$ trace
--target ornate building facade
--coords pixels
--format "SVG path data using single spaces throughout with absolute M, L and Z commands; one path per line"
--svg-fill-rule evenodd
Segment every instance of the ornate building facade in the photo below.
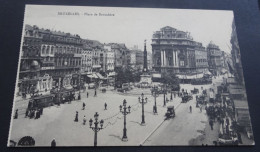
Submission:
M 81 38 L 77 35 L 73 35 L 69 33 L 60 32 L 52 31 L 48 29 L 43 29 L 36 26 L 25 25 L 24 42 L 23 41 L 20 69 L 19 74 L 19 78 L 24 92 L 28 92 L 31 86 L 40 91 L 53 89 L 52 88 L 53 85 L 57 85 L 59 78 L 61 78 L 63 84 L 70 84 L 70 74 L 79 72 L 81 64 L 81 55 L 82 47 Z
M 220 74 L 223 67 L 223 53 L 220 49 L 219 46 L 216 45 L 212 42 L 210 42 L 207 47 L 208 55 L 209 71 L 215 75 L 216 75 Z
M 207 53 L 201 43 L 194 41 L 190 34 L 190 33 L 178 30 L 169 26 L 167 26 L 160 29 L 160 31 L 157 31 L 153 34 L 152 43 L 153 70 L 156 72 L 173 72 L 177 74 L 190 73 L 194 73 L 203 71 L 208 68 L 207 61 Z

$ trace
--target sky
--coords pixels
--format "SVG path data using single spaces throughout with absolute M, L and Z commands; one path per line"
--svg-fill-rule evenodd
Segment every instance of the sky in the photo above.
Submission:
M 26 5 L 25 13 L 24 24 L 36 25 L 41 28 L 59 31 L 67 33 L 76 34 L 85 39 L 97 40 L 103 43 L 125 43 L 128 48 L 130 48 L 137 44 L 139 49 L 143 49 L 144 45 L 144 40 L 147 40 L 147 50 L 151 53 L 151 41 L 153 33 L 163 27 L 170 26 L 179 30 L 189 32 L 195 41 L 201 42 L 205 48 L 211 40 L 224 51 L 230 54 L 230 40 L 232 28 L 233 15 L 233 11 L 213 10 L 171 9 L 139 8 L 115 7 L 98 7 L 76 6 L 38 5 Z M 79 14 L 80 15 L 58 15 L 58 12 L 67 12 Z M 106 14 L 114 14 L 114 16 L 100 16 L 99 13 Z

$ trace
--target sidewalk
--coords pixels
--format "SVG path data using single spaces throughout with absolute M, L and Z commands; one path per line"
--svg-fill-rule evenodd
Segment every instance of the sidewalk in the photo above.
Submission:
M 36 146 L 50 146 L 50 142 L 54 137 L 57 142 L 57 146 L 93 146 L 94 138 L 94 132 L 89 127 L 88 120 L 94 117 L 95 112 L 99 112 L 99 120 L 104 119 L 104 128 L 98 132 L 98 146 L 124 146 L 122 145 L 134 146 L 138 145 L 156 128 L 159 123 L 164 120 L 164 115 L 166 111 L 166 107 L 163 107 L 163 97 L 161 94 L 157 99 L 157 105 L 158 115 L 154 115 L 152 111 L 154 103 L 154 97 L 148 95 L 148 103 L 144 105 L 145 117 L 146 126 L 140 126 L 141 118 L 141 105 L 138 101 L 138 96 L 132 96 L 120 95 L 114 92 L 108 91 L 105 93 L 101 93 L 98 89 L 97 97 L 94 97 L 94 90 L 87 90 L 85 93 L 81 92 L 82 99 L 74 101 L 70 104 L 61 104 L 61 106 L 54 106 L 43 109 L 43 114 L 40 119 L 33 119 L 25 118 L 22 116 L 17 119 L 14 119 L 11 134 L 11 140 L 17 141 L 24 136 L 32 136 L 36 142 Z M 125 98 L 127 99 L 127 104 L 132 106 L 130 114 L 126 116 L 126 123 L 128 142 L 124 142 L 121 140 L 123 133 L 123 116 L 119 111 L 119 107 Z M 176 99 L 172 102 L 167 103 L 167 105 L 176 105 L 180 103 L 180 98 Z M 77 110 L 79 113 L 79 122 L 73 122 Z M 87 124 L 83 126 L 82 121 L 84 114 L 87 119 Z M 86 109 L 82 111 L 82 103 L 86 102 Z M 108 110 L 104 110 L 104 104 L 106 101 Z M 86 98 L 86 93 L 89 92 L 89 98 Z

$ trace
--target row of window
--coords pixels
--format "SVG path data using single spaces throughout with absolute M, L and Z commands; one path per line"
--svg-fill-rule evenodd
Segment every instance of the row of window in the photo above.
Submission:
M 70 53 L 72 54 L 76 53 L 77 54 L 81 54 L 81 48 L 73 47 L 69 47 L 63 46 L 65 47 L 60 46 L 46 45 L 42 45 L 41 50 L 41 54 L 43 55 L 47 54 L 62 53 Z
M 80 59 L 73 59 L 67 58 L 69 59 L 64 58 L 66 59 L 60 58 L 62 59 L 58 58 L 56 59 L 55 60 L 55 65 L 58 66 L 80 66 L 81 64 L 81 63 Z
M 207 59 L 197 59 L 196 61 L 200 63 L 201 62 L 207 62 Z

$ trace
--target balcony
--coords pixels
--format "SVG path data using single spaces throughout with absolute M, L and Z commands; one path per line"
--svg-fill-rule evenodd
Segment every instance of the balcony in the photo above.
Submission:
M 74 57 L 80 57 L 81 59 L 82 55 L 80 54 L 74 54 Z

